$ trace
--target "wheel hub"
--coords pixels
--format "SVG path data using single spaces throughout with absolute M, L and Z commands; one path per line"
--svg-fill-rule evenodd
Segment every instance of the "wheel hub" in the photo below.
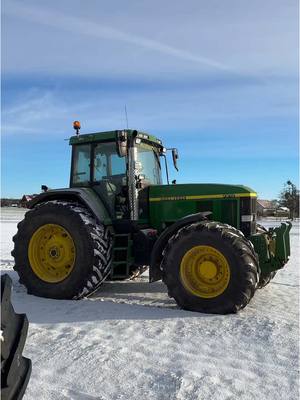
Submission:
M 76 255 L 75 245 L 71 236 L 67 230 L 58 224 L 45 224 L 36 230 L 33 234 L 29 243 L 28 252 L 28 256 L 31 267 L 34 273 L 42 280 L 49 283 L 58 283 L 65 279 L 72 271 L 74 267 Z
M 59 249 L 56 247 L 54 247 L 50 249 L 49 253 L 50 257 L 55 259 L 59 258 L 60 254 Z
M 203 261 L 199 266 L 200 273 L 203 277 L 207 279 L 211 279 L 215 277 L 217 274 L 217 267 L 213 262 L 209 261 Z
M 210 298 L 217 297 L 225 291 L 229 283 L 230 277 L 230 268 L 227 260 L 222 253 L 212 246 L 199 245 L 192 248 L 186 252 L 181 261 L 180 268 L 180 278 L 182 283 L 186 290 L 196 296 L 204 298 Z

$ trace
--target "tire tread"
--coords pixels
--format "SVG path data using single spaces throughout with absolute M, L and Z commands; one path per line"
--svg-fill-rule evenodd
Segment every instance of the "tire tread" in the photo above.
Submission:
M 13 238 L 15 245 L 12 255 L 16 258 L 14 269 L 18 274 L 20 283 L 24 284 L 22 269 L 22 264 L 18 261 L 20 257 L 16 257 L 18 254 L 18 243 L 23 240 L 23 234 L 25 225 L 29 223 L 36 214 L 41 212 L 43 207 L 52 208 L 54 213 L 58 206 L 63 209 L 65 213 L 68 213 L 79 217 L 93 248 L 93 264 L 83 282 L 80 283 L 77 288 L 74 288 L 74 294 L 73 299 L 80 299 L 88 296 L 95 292 L 107 277 L 111 271 L 112 255 L 112 238 L 107 227 L 99 223 L 87 208 L 76 202 L 71 202 L 60 200 L 54 200 L 39 204 L 25 214 L 25 218 L 18 224 L 18 232 Z M 29 295 L 31 293 L 27 288 Z
M 168 270 L 168 260 L 170 252 L 174 245 L 179 243 L 185 237 L 195 232 L 207 233 L 212 232 L 231 247 L 240 260 L 242 267 L 243 290 L 235 297 L 235 302 L 229 302 L 226 304 L 211 306 L 204 306 L 198 311 L 221 314 L 234 313 L 242 309 L 247 305 L 254 295 L 259 279 L 259 264 L 258 257 L 254 250 L 252 243 L 245 238 L 242 232 L 229 225 L 213 221 L 203 221 L 187 225 L 177 231 L 169 240 L 163 252 L 163 258 L 161 266 L 162 272 L 162 279 L 168 288 L 168 293 L 170 297 L 174 297 L 180 307 L 191 309 L 185 302 L 180 299 L 181 295 L 176 276 Z

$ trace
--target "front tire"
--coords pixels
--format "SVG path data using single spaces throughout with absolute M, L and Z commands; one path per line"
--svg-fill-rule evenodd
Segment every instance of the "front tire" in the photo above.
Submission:
M 260 276 L 258 285 L 258 289 L 261 289 L 268 285 L 270 282 L 275 276 L 277 272 L 278 271 L 273 271 L 269 273 L 261 273 Z
M 60 201 L 49 201 L 38 205 L 33 209 L 27 212 L 23 221 L 18 224 L 18 231 L 13 239 L 15 246 L 12 254 L 16 260 L 14 268 L 17 272 L 21 283 L 25 285 L 29 294 L 43 297 L 59 299 L 78 299 L 86 296 L 94 292 L 109 274 L 111 270 L 112 238 L 107 229 L 102 224 L 98 223 L 86 208 L 74 202 Z
M 235 228 L 216 222 L 206 221 L 185 226 L 171 237 L 163 254 L 162 268 L 163 272 L 163 280 L 168 288 L 169 295 L 174 298 L 180 307 L 192 311 L 221 314 L 234 313 L 245 307 L 254 295 L 258 280 L 258 259 L 249 242 L 239 231 L 235 232 Z

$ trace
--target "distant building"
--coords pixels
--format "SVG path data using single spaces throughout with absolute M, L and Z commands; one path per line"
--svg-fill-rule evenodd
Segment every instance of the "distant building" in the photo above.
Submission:
M 257 216 L 260 217 L 266 217 L 270 216 L 281 217 L 289 217 L 289 214 L 290 210 L 286 207 L 279 207 L 276 203 L 276 202 L 268 200 L 264 200 L 258 199 L 257 202 Z
M 20 205 L 20 201 L 19 199 L 7 198 L 1 198 L 1 207 L 19 207 Z
M 290 209 L 287 207 L 278 207 L 276 210 L 276 216 L 281 217 L 285 217 L 289 218 L 290 216 Z
M 32 194 L 34 195 L 23 195 L 23 196 L 20 203 L 21 205 L 21 207 L 27 208 L 28 204 L 33 198 L 37 196 L 37 194 Z
M 276 207 L 275 207 L 273 202 L 268 200 L 264 200 L 258 199 L 257 202 L 257 215 L 260 216 L 275 216 L 276 212 Z

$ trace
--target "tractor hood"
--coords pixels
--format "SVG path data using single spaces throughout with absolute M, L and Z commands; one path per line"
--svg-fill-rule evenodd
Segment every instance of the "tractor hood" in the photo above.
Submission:
M 235 185 L 202 183 L 200 184 L 186 184 L 164 185 L 151 186 L 149 193 L 149 201 L 152 202 L 171 201 L 190 200 L 213 199 L 251 197 L 257 197 L 257 194 L 251 188 L 241 185 Z
M 253 221 L 256 210 L 256 198 L 257 194 L 250 188 L 240 185 L 210 184 L 185 184 L 165 185 L 151 186 L 149 189 L 149 217 L 151 225 L 160 231 L 165 227 L 186 216 L 203 212 L 211 212 L 213 220 L 223 222 L 241 228 L 242 220 L 242 215 L 247 215 L 247 218 L 251 218 L 252 222 L 247 223 L 249 226 L 243 228 L 245 232 L 252 233 L 255 228 Z

